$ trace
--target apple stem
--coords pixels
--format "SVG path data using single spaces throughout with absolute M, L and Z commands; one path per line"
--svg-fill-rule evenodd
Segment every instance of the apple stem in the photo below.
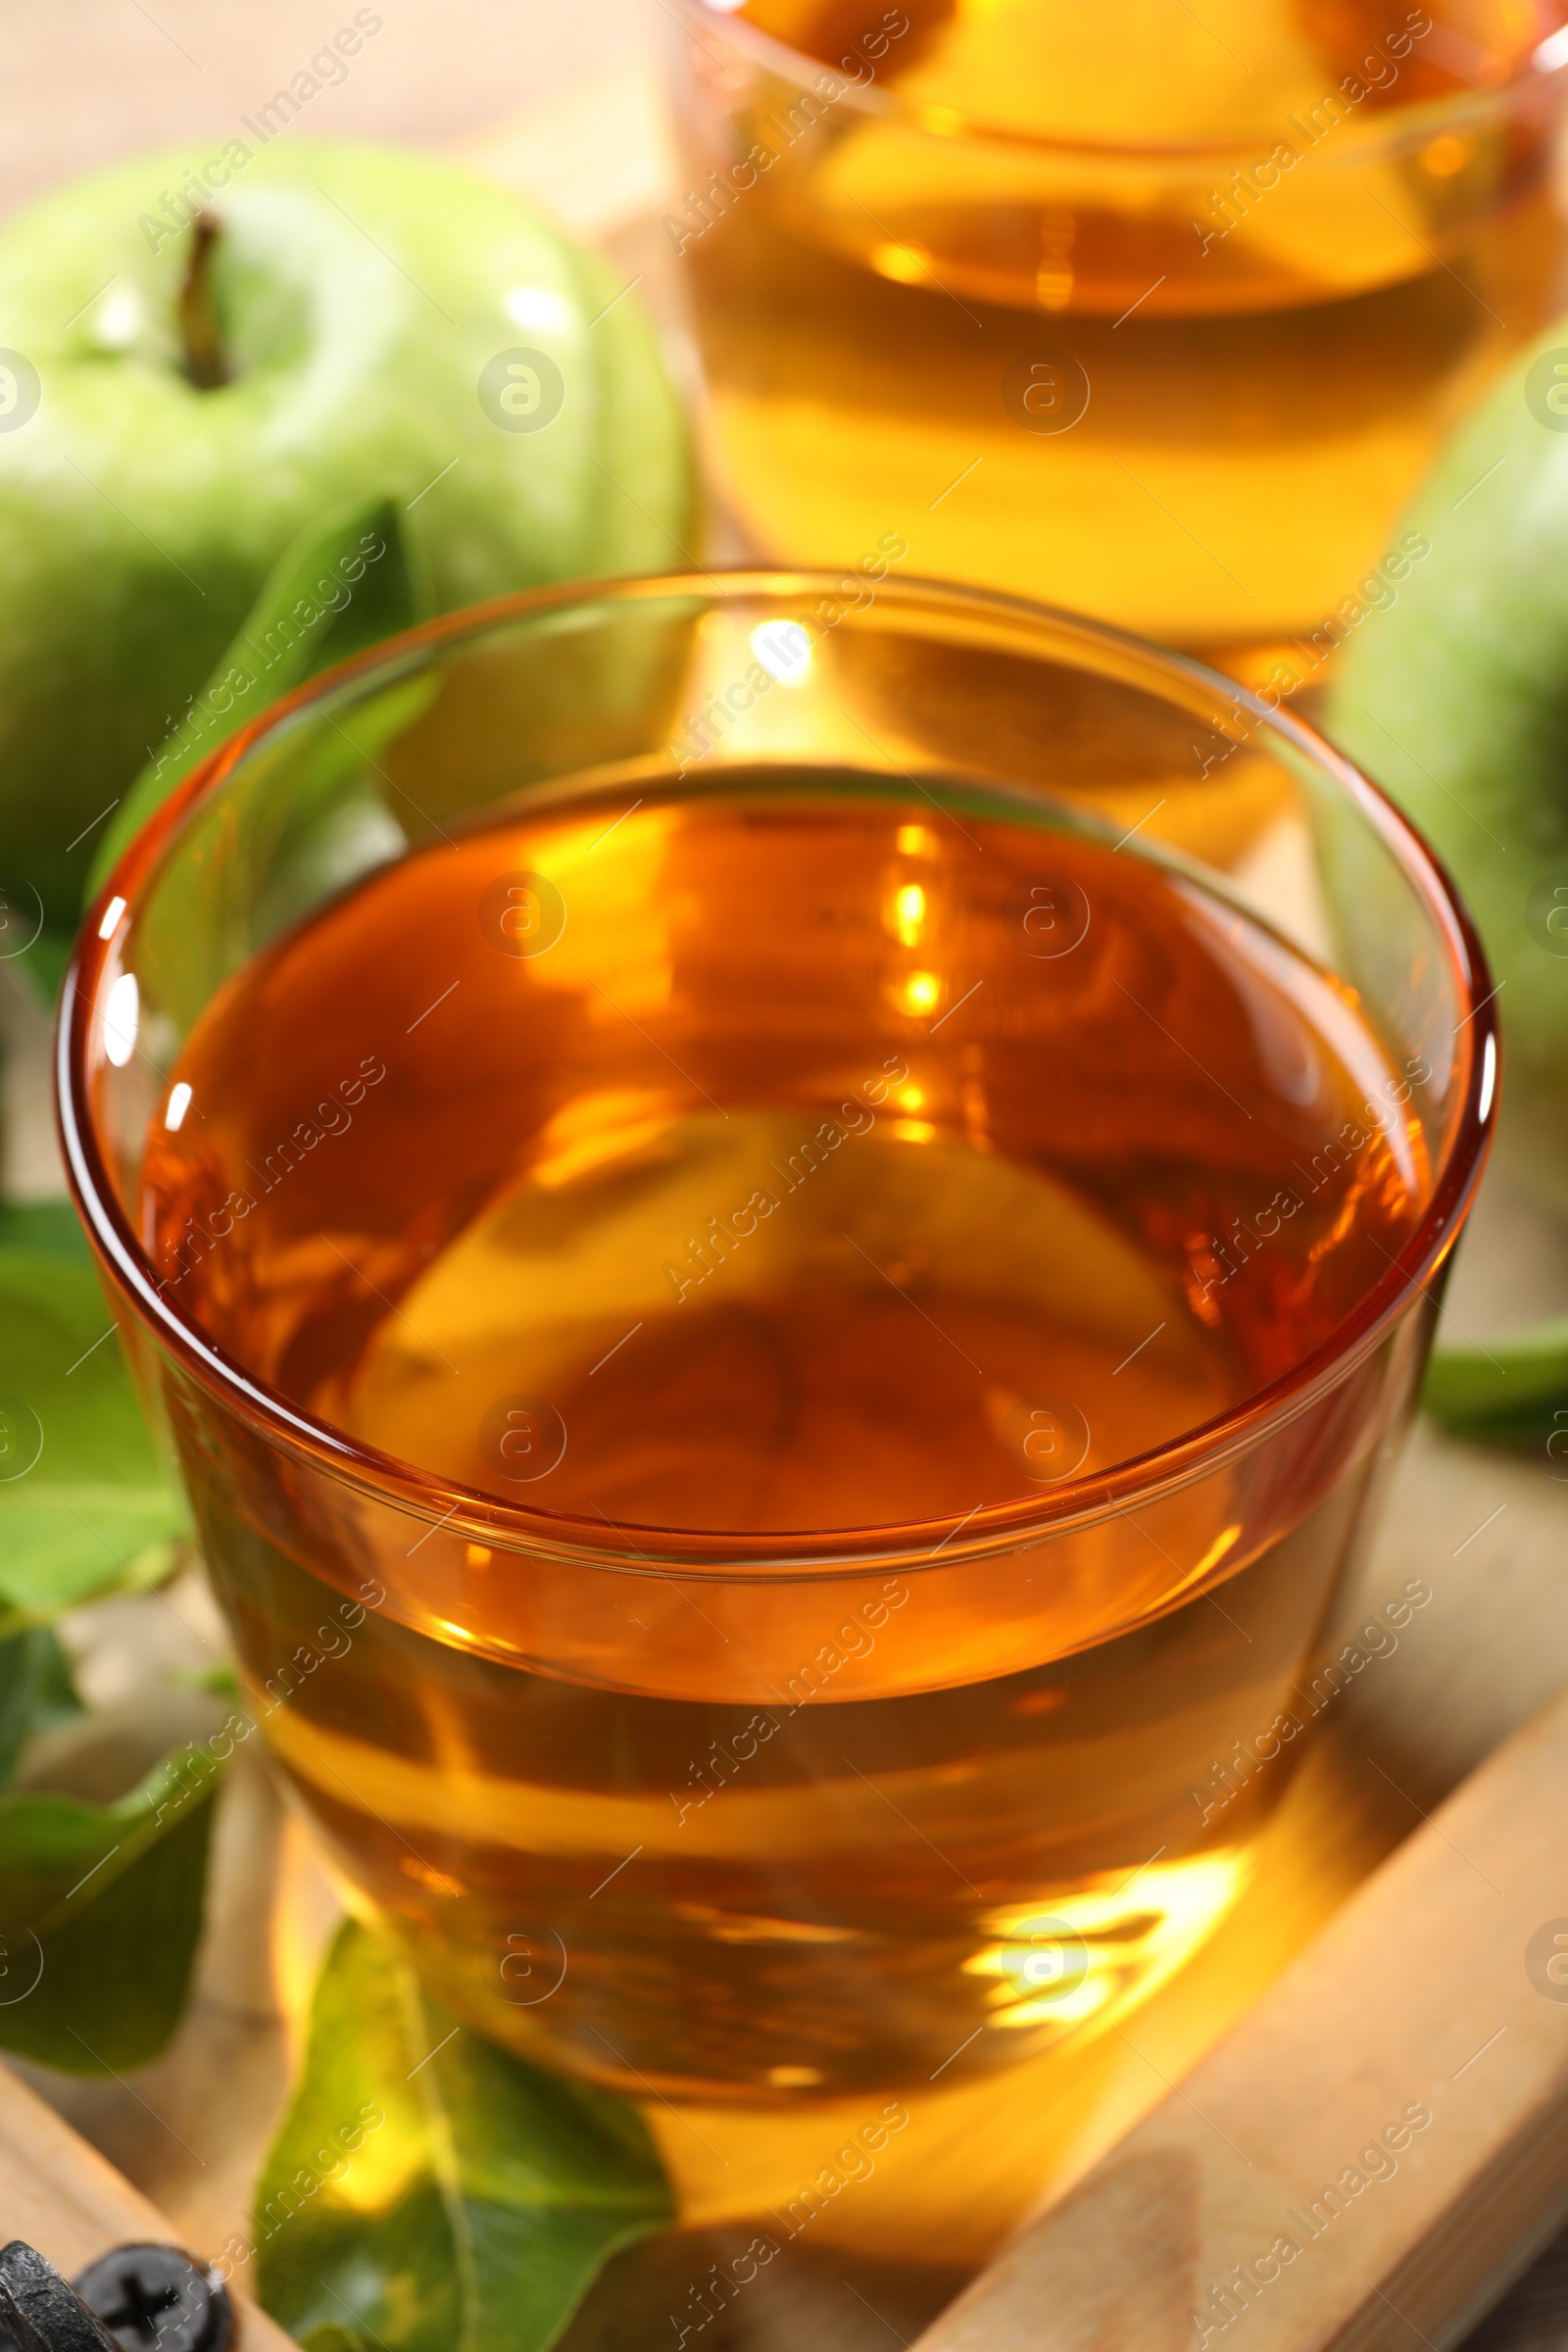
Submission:
M 179 296 L 179 313 L 185 351 L 185 373 L 192 384 L 203 391 L 221 387 L 231 379 L 222 349 L 213 300 L 212 260 L 220 225 L 213 214 L 203 209 L 194 218 L 192 246 Z

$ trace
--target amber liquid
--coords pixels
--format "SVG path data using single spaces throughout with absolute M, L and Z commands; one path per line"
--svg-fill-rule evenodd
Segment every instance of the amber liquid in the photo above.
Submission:
M 1289 691 L 1313 680 L 1366 602 L 1350 604 L 1437 448 L 1505 361 L 1558 308 L 1561 239 L 1543 188 L 1549 119 L 1537 102 L 1472 130 L 1420 129 L 1419 107 L 1497 87 L 1563 19 L 1555 0 L 1440 0 L 1412 13 L 1391 0 L 1224 0 L 1196 12 L 1173 0 L 1117 0 L 1090 11 L 1024 0 L 917 0 L 886 12 L 869 0 L 750 0 L 741 16 L 825 68 L 804 87 L 727 60 L 722 17 L 697 9 L 682 198 L 665 221 L 697 312 L 722 493 L 752 542 L 776 561 L 852 564 L 898 532 L 917 572 L 962 578 L 1084 610 L 1160 640 L 1203 648 Z M 858 111 L 850 83 L 907 110 L 902 121 Z M 1164 148 L 1157 163 L 1116 157 L 1116 145 Z
M 1111 2021 L 1190 1954 L 1233 1897 L 1302 1740 L 1261 1774 L 1225 1777 L 1305 1672 L 1362 1510 L 1366 1447 L 1251 1539 L 1207 1488 L 1141 1518 L 1141 1592 L 1107 1536 L 1041 1561 L 1037 1629 L 996 1654 L 983 1577 L 957 1576 L 958 1622 L 930 1598 L 974 1511 L 1129 1459 L 1227 1410 L 1325 1340 L 1404 1241 L 1429 1190 L 1419 1127 L 1401 1112 L 1370 1128 L 1361 1106 L 1409 1099 L 1348 990 L 1204 884 L 1002 789 L 919 796 L 896 780 L 768 770 L 517 814 L 379 871 L 268 949 L 220 992 L 191 1036 L 145 1169 L 146 1237 L 176 1294 L 243 1365 L 343 1431 L 486 1495 L 631 1533 L 576 1670 L 548 1654 L 545 1616 L 570 1604 L 574 1569 L 474 1542 L 416 1625 L 394 1579 L 429 1561 L 427 1523 L 406 1521 L 381 1605 L 351 1544 L 313 1571 L 288 1553 L 289 1473 L 236 1498 L 190 1442 L 185 1468 L 259 1717 L 352 1883 L 382 1909 L 458 2013 L 503 2040 L 637 2091 L 756 2098 L 958 2080 Z M 924 1522 L 859 1586 L 791 1576 L 791 1532 Z M 745 1581 L 680 1586 L 650 1561 L 667 1528 L 778 1532 Z M 766 1658 L 768 1609 L 795 1611 Z M 687 1672 L 686 1637 L 718 1661 Z

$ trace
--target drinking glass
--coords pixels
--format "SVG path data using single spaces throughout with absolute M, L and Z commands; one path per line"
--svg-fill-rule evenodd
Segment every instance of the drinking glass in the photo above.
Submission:
M 1246 1881 L 1258 1836 L 1334 1695 L 1333 1610 L 1420 1375 L 1443 1275 L 1490 1137 L 1497 1037 L 1478 944 L 1442 872 L 1392 805 L 1301 723 L 1197 664 L 1068 614 L 884 573 L 734 573 L 551 587 L 431 622 L 297 692 L 205 762 L 128 848 L 81 933 L 58 1035 L 59 1109 L 69 1172 L 146 1401 L 173 1446 L 260 1729 L 357 1904 L 372 1906 L 459 2016 L 520 2051 L 642 2095 L 781 2103 L 979 2075 L 1112 2023 L 1193 1952 Z M 220 1148 L 196 1048 L 225 1034 L 257 1200 L 168 1234 L 163 1168 Z M 283 1050 L 251 975 L 378 904 L 410 910 L 324 979 Z M 745 1502 L 780 1447 L 781 1381 L 824 1396 L 819 1516 Z M 322 1350 L 348 1321 L 393 1351 L 435 1348 L 372 1441 Z M 1307 993 L 1319 1041 L 1381 1055 L 1367 1102 L 1317 1139 L 1312 1046 L 1268 974 Z M 464 1311 L 534 1377 L 473 1377 L 430 1286 L 473 1245 Z M 1011 1395 L 987 1354 L 1067 1300 L 1053 1378 Z M 1250 1354 L 1223 1395 L 1204 1368 L 1209 1298 L 1250 1300 Z M 1231 1012 L 1183 1030 L 1178 977 L 1197 935 Z M 1241 1054 L 1297 1124 L 1298 1173 L 1282 1177 Z M 1222 1228 L 1199 1179 L 1222 1131 L 1246 1213 Z M 1004 1480 L 969 1507 L 963 1468 L 991 1412 Z M 323 1072 L 341 1023 L 368 1048 L 329 1103 Z M 826 1319 L 781 1373 L 785 1324 L 804 1300 Z M 884 1337 L 852 1360 L 834 1298 Z
M 916 568 L 1071 606 L 1292 691 L 1315 683 L 1338 646 L 1430 550 L 1397 549 L 1394 577 L 1379 570 L 1400 512 L 1441 443 L 1517 349 L 1563 306 L 1563 244 L 1548 178 L 1568 40 L 1550 32 L 1503 74 L 1461 37 L 1454 9 L 1387 10 L 1388 36 L 1346 53 L 1268 132 L 1214 139 L 1185 118 L 1191 87 L 1161 97 L 1103 22 L 1103 134 L 1054 139 L 1029 130 L 1029 62 L 993 93 L 1005 121 L 975 119 L 914 54 L 930 33 L 931 9 L 837 9 L 845 36 L 807 56 L 721 6 L 684 0 L 674 83 L 684 189 L 662 221 L 701 347 L 715 482 L 751 552 L 768 562 L 851 564 L 897 531 Z M 1243 83 L 1252 56 L 1245 11 L 1231 42 L 1174 8 L 1169 15 L 1215 79 Z M 972 39 L 997 43 L 1011 21 L 972 12 Z M 1434 95 L 1440 65 L 1489 77 Z M 807 13 L 776 1 L 753 12 L 783 23 Z

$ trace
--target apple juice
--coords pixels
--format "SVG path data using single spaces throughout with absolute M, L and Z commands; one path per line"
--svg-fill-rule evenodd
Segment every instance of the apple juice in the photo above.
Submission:
M 1091 10 L 1020 0 L 748 0 L 737 20 L 693 0 L 681 189 L 663 222 L 696 313 L 724 495 L 752 543 L 774 562 L 853 563 L 890 529 L 908 541 L 913 568 L 1054 601 L 1161 640 L 1221 653 L 1250 680 L 1281 665 L 1284 690 L 1313 678 L 1367 607 L 1357 593 L 1438 446 L 1507 361 L 1561 306 L 1562 242 L 1544 185 L 1553 119 L 1547 99 L 1502 89 L 1564 18 L 1554 0 L 1224 0 L 1199 11 L 1172 0 L 1121 0 Z M 801 62 L 743 47 L 746 25 L 787 44 Z M 1468 97 L 1480 111 L 1453 127 L 1442 110 Z
M 282 1457 L 259 1450 L 239 1491 L 185 1429 L 185 1474 L 258 1719 L 351 1886 L 381 1912 L 457 2014 L 511 2045 L 639 2093 L 773 2100 L 967 2077 L 1106 2024 L 1169 1974 L 1226 1910 L 1305 1740 L 1305 1675 L 1419 1351 L 1367 1373 L 1258 1484 L 1231 1467 L 1008 1560 L 1024 1614 L 1000 1633 L 968 1525 L 985 1506 L 1054 1495 L 1224 1415 L 1322 1347 L 1406 1242 L 1431 1190 L 1409 1065 L 1394 1067 L 1351 990 L 1183 865 L 1102 837 L 1043 799 L 785 766 L 508 810 L 361 879 L 236 972 L 189 1035 L 143 1167 L 144 1242 L 175 1296 L 246 1373 L 362 1446 L 421 1467 L 495 1536 L 458 1545 L 412 1514 L 373 1578 L 346 1518 L 335 1550 L 290 1551 Z M 621 1544 L 568 1657 L 551 1630 L 574 1603 L 570 1543 Z M 827 1575 L 808 1555 L 813 1530 L 868 1531 Z M 665 1567 L 679 1530 L 710 1544 L 707 1581 Z

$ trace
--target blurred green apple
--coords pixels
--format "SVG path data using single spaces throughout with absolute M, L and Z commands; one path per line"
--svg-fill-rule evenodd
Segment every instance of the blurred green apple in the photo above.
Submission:
M 1444 857 L 1473 911 L 1493 966 L 1506 1054 L 1498 1151 L 1537 1197 L 1568 1212 L 1568 321 L 1559 321 L 1520 362 L 1445 452 L 1403 520 L 1430 541 L 1430 556 L 1409 572 L 1387 610 L 1365 613 L 1345 651 L 1324 720 L 1329 733 L 1392 793 Z
M 0 877 L 33 886 L 52 924 L 74 920 L 98 827 L 204 682 L 283 549 L 318 516 L 381 492 L 392 497 L 438 610 L 558 577 L 668 567 L 687 537 L 692 479 L 687 435 L 647 320 L 608 270 L 515 198 L 428 159 L 389 149 L 282 140 L 256 153 L 234 139 L 218 159 L 157 154 L 53 193 L 0 230 Z

